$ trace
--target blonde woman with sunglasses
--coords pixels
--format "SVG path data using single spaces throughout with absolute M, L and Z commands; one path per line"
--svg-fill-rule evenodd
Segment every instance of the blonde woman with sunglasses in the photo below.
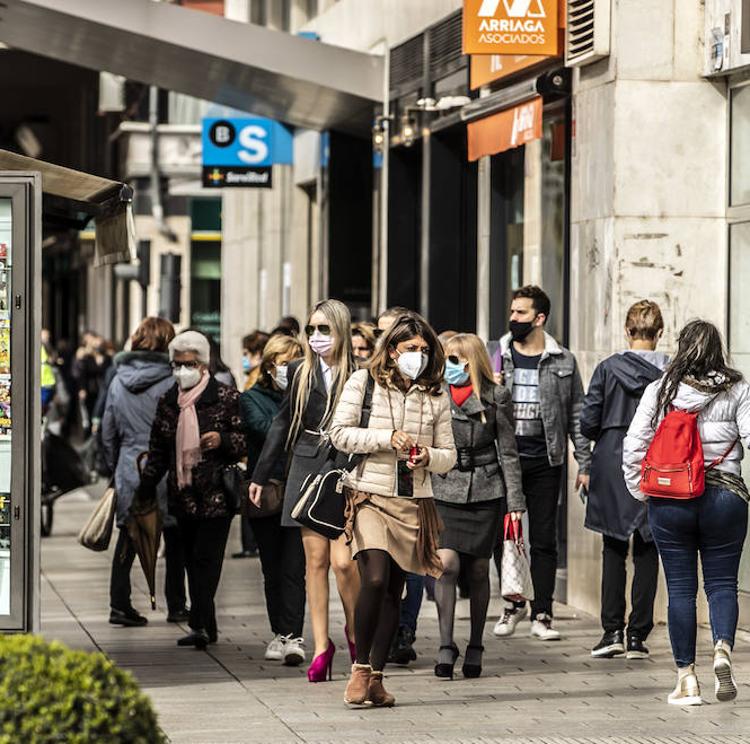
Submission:
M 291 461 L 286 486 L 281 522 L 282 527 L 300 527 L 290 514 L 298 499 L 301 485 L 308 476 L 319 471 L 328 455 L 324 435 L 345 385 L 354 370 L 351 339 L 351 318 L 348 308 L 338 300 L 326 300 L 315 305 L 306 326 L 303 358 L 288 365 L 288 387 L 280 409 L 271 426 L 253 474 L 249 499 L 259 505 L 263 486 L 267 484 L 277 461 L 285 449 L 291 452 Z M 343 538 L 333 541 L 303 527 L 302 536 L 306 561 L 306 586 L 314 643 L 314 658 L 308 670 L 309 682 L 320 682 L 330 679 L 335 647 L 329 636 L 329 570 L 332 565 L 346 617 L 345 631 L 351 658 L 355 656 L 353 629 L 354 607 L 359 590 L 359 577 L 348 546 Z
M 514 520 L 518 520 L 527 507 L 522 489 L 521 469 L 517 450 L 511 397 L 506 389 L 495 384 L 491 363 L 483 342 L 475 334 L 457 334 L 446 341 L 445 389 L 450 401 L 453 434 L 457 451 L 457 464 L 449 473 L 431 477 L 438 512 L 444 524 L 439 550 L 444 572 L 436 584 L 435 595 L 438 612 L 441 644 L 435 672 L 436 677 L 451 679 L 459 651 L 454 641 L 456 586 L 460 571 L 464 567 L 468 578 L 470 602 L 470 640 L 465 652 L 462 673 L 465 678 L 478 678 L 482 673 L 483 636 L 490 594 L 489 563 L 505 514 L 510 512 Z

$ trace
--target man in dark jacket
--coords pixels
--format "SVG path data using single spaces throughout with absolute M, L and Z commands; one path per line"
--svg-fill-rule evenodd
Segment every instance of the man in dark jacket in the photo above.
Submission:
M 514 291 L 508 333 L 498 342 L 489 342 L 488 349 L 499 383 L 505 385 L 512 395 L 518 452 L 522 467 L 523 491 L 526 496 L 529 522 L 529 539 L 534 597 L 531 607 L 531 635 L 543 641 L 560 640 L 560 633 L 552 627 L 553 599 L 558 558 L 557 531 L 558 503 L 569 438 L 574 446 L 574 455 L 579 467 L 577 485 L 587 485 L 591 455 L 589 441 L 581 434 L 579 421 L 584 392 L 576 359 L 570 351 L 562 347 L 544 330 L 551 311 L 550 298 L 538 286 L 526 286 Z M 506 608 L 493 631 L 497 637 L 512 636 L 518 623 L 526 614 L 525 602 Z
M 622 471 L 623 440 L 647 385 L 660 378 L 668 360 L 665 355 L 655 351 L 665 325 L 657 303 L 645 300 L 634 304 L 628 312 L 625 327 L 630 349 L 613 355 L 598 365 L 594 372 L 581 415 L 581 432 L 595 442 L 586 509 L 586 527 L 603 535 L 603 555 L 601 619 L 604 635 L 591 652 L 594 658 L 609 658 L 626 653 L 629 660 L 647 658 L 649 652 L 644 643 L 653 627 L 653 609 L 658 577 L 658 554 L 649 529 L 645 503 L 634 500 L 626 487 Z M 633 539 L 634 578 L 632 589 L 632 607 L 627 628 L 627 647 L 625 642 L 626 582 L 626 563 L 631 535 Z

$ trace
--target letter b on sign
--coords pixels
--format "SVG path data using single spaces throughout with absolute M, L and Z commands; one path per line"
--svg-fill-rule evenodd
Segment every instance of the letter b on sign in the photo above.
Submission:
M 269 132 L 264 128 L 258 125 L 250 125 L 245 127 L 240 131 L 239 138 L 239 142 L 240 148 L 238 152 L 238 156 L 240 160 L 248 165 L 255 166 L 259 165 L 267 161 L 269 157 L 270 151 L 268 140 Z

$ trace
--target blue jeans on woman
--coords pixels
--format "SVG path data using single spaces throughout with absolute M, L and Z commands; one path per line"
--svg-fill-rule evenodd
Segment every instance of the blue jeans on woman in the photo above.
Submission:
M 730 490 L 709 486 L 701 497 L 689 500 L 651 498 L 648 503 L 649 521 L 664 568 L 669 594 L 668 624 L 674 658 L 679 669 L 695 663 L 697 622 L 696 615 L 696 598 L 698 590 L 698 554 L 701 558 L 705 591 L 708 599 L 714 644 L 722 639 L 733 647 L 738 619 L 738 572 L 748 524 L 748 505 L 742 498 Z

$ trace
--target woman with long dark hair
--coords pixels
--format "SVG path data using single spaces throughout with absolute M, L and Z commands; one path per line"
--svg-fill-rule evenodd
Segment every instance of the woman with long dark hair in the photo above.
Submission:
M 298 499 L 301 485 L 309 475 L 318 472 L 328 456 L 327 429 L 346 382 L 354 370 L 351 341 L 351 318 L 348 308 L 338 300 L 326 300 L 315 305 L 305 329 L 304 357 L 288 366 L 289 387 L 270 429 L 253 473 L 249 497 L 259 505 L 263 486 L 268 483 L 284 450 L 291 451 L 291 461 L 286 486 L 281 522 L 282 527 L 301 527 L 290 514 Z M 359 578 L 348 546 L 343 538 L 333 541 L 307 528 L 302 528 L 302 537 L 306 561 L 306 586 L 314 643 L 314 658 L 308 670 L 309 682 L 320 682 L 330 679 L 335 647 L 329 636 L 329 569 L 333 568 L 346 617 L 345 633 L 350 655 L 354 656 L 353 618 L 356 599 L 359 589 Z
M 648 501 L 649 522 L 665 571 L 669 597 L 669 632 L 678 673 L 677 686 L 667 699 L 671 705 L 698 705 L 703 702 L 695 670 L 696 642 L 696 599 L 698 588 L 697 560 L 700 555 L 713 635 L 715 690 L 718 701 L 733 700 L 737 694 L 731 658 L 738 618 L 738 572 L 748 524 L 748 490 L 741 476 L 742 442 L 750 445 L 750 387 L 740 372 L 728 366 L 721 336 L 717 328 L 709 322 L 696 320 L 687 324 L 679 334 L 677 352 L 662 378 L 646 389 L 624 442 L 623 468 L 629 490 L 636 499 Z M 705 491 L 696 498 L 647 497 L 640 490 L 642 464 L 661 421 L 673 410 L 695 414 L 706 468 Z
M 368 455 L 347 479 L 350 520 L 346 530 L 360 571 L 361 589 L 355 611 L 356 659 L 344 698 L 348 704 L 369 704 L 380 707 L 392 706 L 396 699 L 383 688 L 383 671 L 399 619 L 399 608 L 407 572 L 440 577 L 443 567 L 438 553 L 439 519 L 434 505 L 430 473 L 448 473 L 456 461 L 448 397 L 442 388 L 444 354 L 433 330 L 422 317 L 413 314 L 399 318 L 378 344 L 368 369 L 356 372 L 347 383 L 333 417 L 330 433 L 334 446 L 341 452 Z M 363 404 L 370 383 L 372 387 L 371 413 L 368 428 L 360 427 Z

